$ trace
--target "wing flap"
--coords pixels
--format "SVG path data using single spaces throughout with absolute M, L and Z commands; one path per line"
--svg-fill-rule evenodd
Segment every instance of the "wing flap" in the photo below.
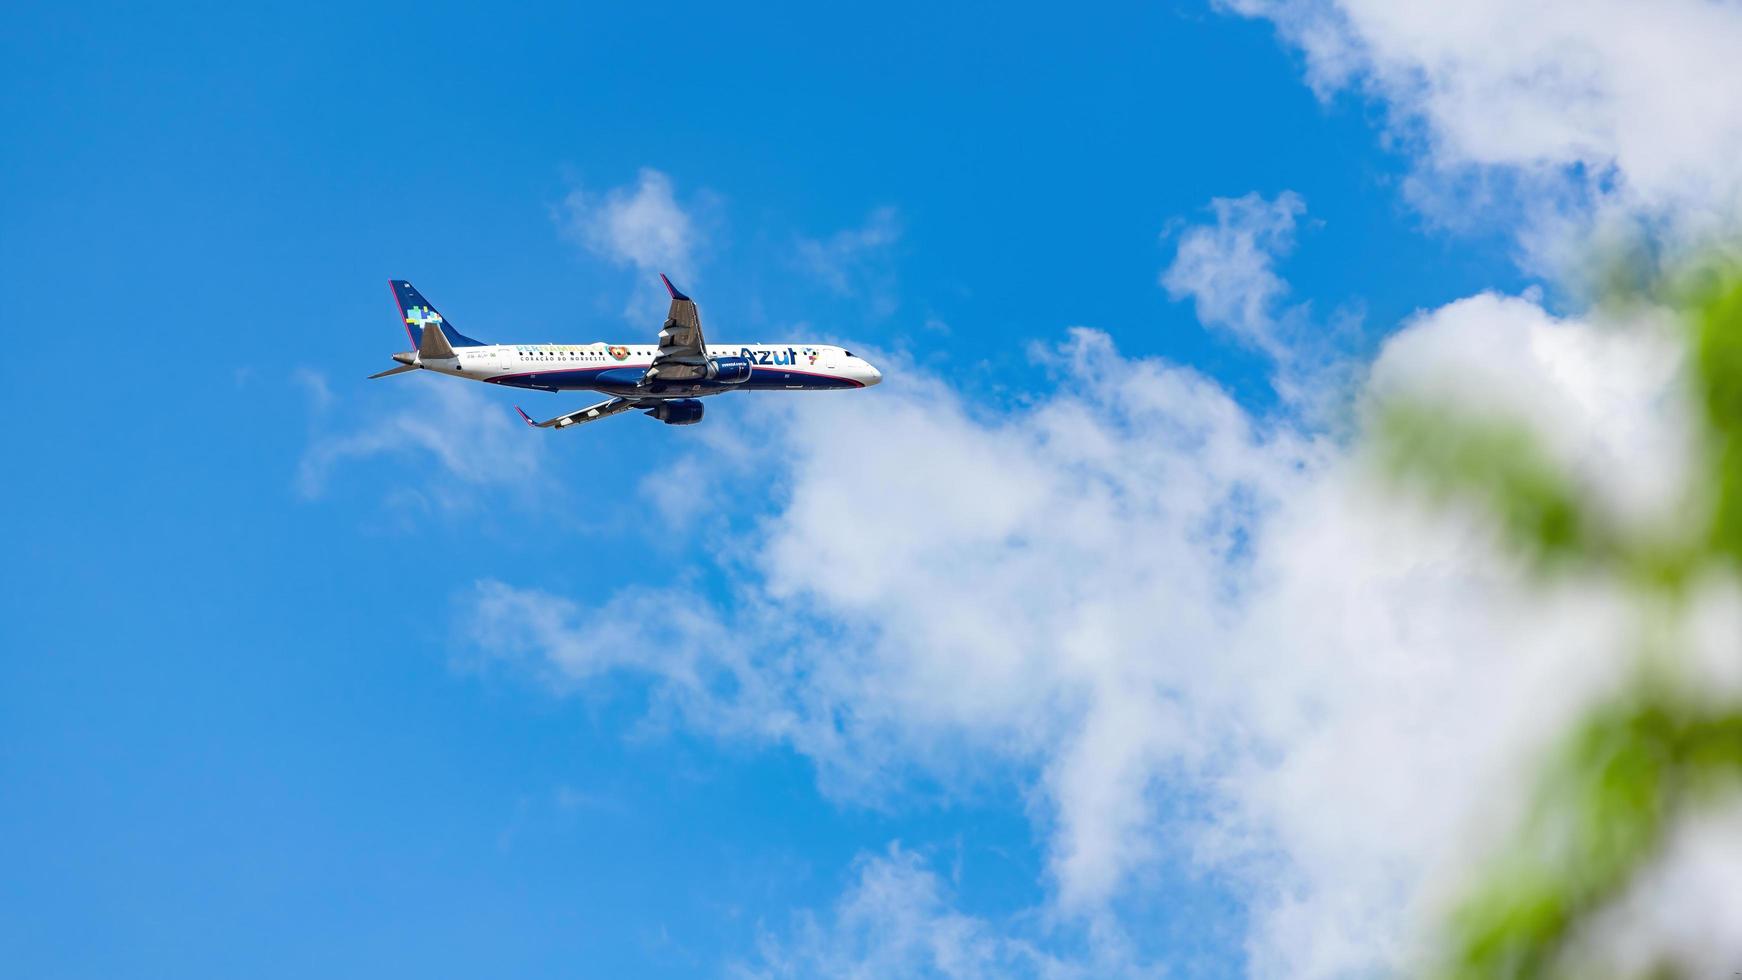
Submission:
M 639 404 L 631 399 L 614 398 L 609 400 L 540 422 L 535 421 L 516 405 L 516 410 L 528 425 L 541 428 L 553 428 L 560 429 L 603 419 L 636 408 Z

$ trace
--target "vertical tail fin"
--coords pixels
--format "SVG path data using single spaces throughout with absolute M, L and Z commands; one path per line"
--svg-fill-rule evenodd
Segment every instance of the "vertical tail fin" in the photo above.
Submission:
M 483 342 L 472 339 L 460 333 L 407 280 L 390 280 L 390 285 L 414 349 L 423 348 L 423 330 L 428 327 L 435 327 L 451 347 L 467 347 L 486 346 Z

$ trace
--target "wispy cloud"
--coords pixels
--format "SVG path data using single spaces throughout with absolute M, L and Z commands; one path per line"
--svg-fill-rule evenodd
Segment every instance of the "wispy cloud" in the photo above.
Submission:
M 1317 420 L 1342 416 L 1361 366 L 1356 359 L 1362 329 L 1361 314 L 1354 308 L 1340 308 L 1326 317 L 1316 316 L 1309 302 L 1286 304 L 1290 286 L 1276 270 L 1277 261 L 1294 251 L 1296 230 L 1306 210 L 1305 201 L 1293 191 L 1284 191 L 1269 200 L 1256 193 L 1210 200 L 1213 223 L 1184 225 L 1170 230 L 1164 237 L 1177 236 L 1176 256 L 1159 278 L 1174 300 L 1191 299 L 1200 324 L 1228 333 L 1273 361 L 1273 386 L 1294 409 Z
M 565 234 L 594 255 L 635 269 L 639 275 L 636 296 L 625 313 L 633 319 L 644 319 L 664 295 L 654 277 L 663 271 L 682 283 L 691 281 L 697 267 L 697 254 L 704 240 L 694 211 L 679 204 L 670 176 L 651 168 L 642 168 L 634 184 L 597 191 L 579 187 L 569 192 L 556 216 Z
M 838 295 L 863 299 L 870 304 L 869 312 L 875 316 L 888 316 L 898 306 L 892 250 L 902 236 L 899 215 L 894 207 L 884 206 L 872 210 L 862 226 L 840 230 L 824 238 L 799 237 L 797 255 L 801 266 L 820 283 Z
M 857 879 L 825 918 L 811 913 L 801 916 L 787 939 L 764 935 L 758 964 L 741 964 L 735 972 L 745 978 L 840 976 L 889 976 L 974 978 L 1011 973 L 1009 953 L 985 922 L 951 910 L 943 882 L 912 853 L 893 845 L 886 854 L 862 856 L 856 863 Z
M 1199 322 L 1211 327 L 1230 331 L 1243 341 L 1275 356 L 1286 350 L 1279 318 L 1296 314 L 1278 308 L 1289 287 L 1275 271 L 1275 260 L 1293 250 L 1297 219 L 1305 212 L 1304 200 L 1290 190 L 1268 200 L 1253 192 L 1239 198 L 1215 198 L 1210 202 L 1215 224 L 1190 226 L 1180 234 L 1174 261 L 1163 273 L 1160 281 L 1174 299 L 1192 298 Z
M 299 367 L 291 372 L 291 381 L 305 391 L 309 399 L 311 409 L 318 414 L 324 413 L 330 409 L 336 400 L 326 376 L 319 372 L 307 367 Z
M 1100 952 L 1066 958 L 1045 952 L 1040 945 L 1046 941 L 1033 916 L 1021 923 L 994 922 L 957 911 L 948 884 L 916 853 L 894 843 L 878 854 L 861 854 L 854 862 L 854 880 L 829 910 L 801 912 L 785 930 L 763 933 L 755 961 L 737 964 L 730 972 L 746 980 L 773 980 L 786 977 L 936 977 L 957 980 L 998 977 L 1136 977 L 1169 975 L 1162 967 L 1137 963 L 1125 950 L 1103 947 Z
M 441 510 L 465 505 L 473 488 L 532 485 L 540 470 L 540 440 L 530 439 L 503 406 L 492 403 L 476 388 L 448 379 L 410 375 L 389 380 L 400 397 L 392 410 L 357 413 L 344 420 L 349 427 L 332 428 L 329 408 L 338 402 L 324 376 L 305 370 L 297 373 L 297 382 L 310 392 L 311 405 L 317 412 L 316 429 L 299 463 L 294 486 L 306 500 L 323 496 L 338 470 L 347 464 L 380 458 L 397 460 L 408 466 L 406 479 L 396 492 L 401 501 Z

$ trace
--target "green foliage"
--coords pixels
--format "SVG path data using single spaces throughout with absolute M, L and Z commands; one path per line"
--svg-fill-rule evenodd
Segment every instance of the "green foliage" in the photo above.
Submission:
M 1733 561 L 1742 561 L 1742 276 L 1726 276 L 1699 302 L 1694 320 L 1695 368 L 1698 376 L 1704 420 L 1710 433 L 1709 466 L 1714 491 L 1712 537 L 1713 550 Z
M 1379 416 L 1379 443 L 1384 463 L 1397 478 L 1414 479 L 1438 499 L 1470 498 L 1484 506 L 1500 522 L 1509 542 L 1543 564 L 1566 559 L 1606 562 L 1610 548 L 1602 524 L 1588 513 L 1575 484 L 1563 476 L 1525 428 L 1499 421 L 1451 418 L 1443 411 L 1422 403 L 1396 402 Z
M 1676 811 L 1742 770 L 1742 712 L 1713 712 L 1676 696 L 1667 688 L 1646 681 L 1641 692 L 1593 711 L 1570 736 L 1546 772 L 1529 820 L 1510 852 L 1497 861 L 1483 885 L 1456 911 L 1453 934 L 1456 938 L 1445 973 L 1448 978 L 1527 978 L 1554 975 L 1560 951 L 1576 926 L 1618 894 L 1655 850 Z
M 1626 695 L 1594 708 L 1568 733 L 1541 773 L 1527 821 L 1450 917 L 1438 975 L 1451 979 L 1551 977 L 1562 972 L 1568 945 L 1595 913 L 1614 900 L 1661 847 L 1667 830 L 1683 812 L 1742 780 L 1742 705 L 1716 706 L 1691 698 L 1672 681 L 1674 657 L 1657 657 L 1664 637 L 1639 639 L 1640 680 Z M 1461 415 L 1446 406 L 1401 399 L 1382 407 L 1375 431 L 1382 461 L 1393 478 L 1426 490 L 1438 502 L 1473 504 L 1492 517 L 1508 546 L 1527 559 L 1539 575 L 1608 573 L 1633 589 L 1647 608 L 1678 610 L 1683 584 L 1707 566 L 1742 564 L 1742 268 L 1707 273 L 1698 288 L 1674 290 L 1654 283 L 1655 298 L 1674 294 L 1690 329 L 1690 381 L 1704 431 L 1705 458 L 1684 498 L 1709 514 L 1697 537 L 1619 528 L 1572 475 L 1564 472 L 1522 424 L 1486 416 Z

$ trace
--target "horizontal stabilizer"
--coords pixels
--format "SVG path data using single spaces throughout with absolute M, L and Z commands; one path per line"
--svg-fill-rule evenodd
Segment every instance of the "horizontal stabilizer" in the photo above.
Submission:
M 405 364 L 369 376 L 369 380 L 383 378 L 417 370 L 420 366 L 416 364 Z

